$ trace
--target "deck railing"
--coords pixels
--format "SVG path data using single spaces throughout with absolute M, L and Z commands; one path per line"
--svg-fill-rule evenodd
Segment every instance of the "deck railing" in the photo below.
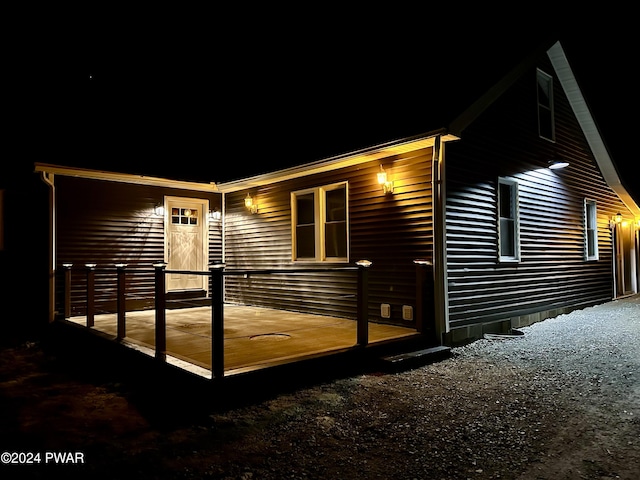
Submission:
M 350 271 L 357 272 L 356 307 L 356 345 L 361 347 L 369 344 L 368 317 L 368 273 L 371 262 L 364 260 L 356 262 L 356 266 L 325 268 L 299 269 L 225 270 L 224 265 L 212 265 L 208 271 L 168 270 L 165 263 L 154 264 L 155 348 L 155 357 L 161 361 L 166 361 L 167 349 L 166 324 L 166 308 L 167 304 L 166 285 L 166 274 L 206 275 L 210 277 L 211 291 L 211 324 L 212 328 L 211 343 L 211 365 L 212 379 L 224 377 L 224 277 L 234 275 L 240 276 L 271 275 L 275 274 Z M 126 338 L 126 324 L 127 264 L 116 264 L 116 286 L 117 340 Z M 86 327 L 93 327 L 96 312 L 95 303 L 95 286 L 96 264 L 85 264 L 86 297 Z M 71 318 L 71 280 L 72 264 L 64 264 L 64 318 Z M 418 325 L 423 324 L 419 320 Z

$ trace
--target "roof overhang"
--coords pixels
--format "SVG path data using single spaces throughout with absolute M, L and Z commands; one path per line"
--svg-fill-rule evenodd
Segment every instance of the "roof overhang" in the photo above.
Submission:
M 606 182 L 635 216 L 640 216 L 640 208 L 623 185 L 615 165 L 610 156 L 591 113 L 579 87 L 563 49 L 558 41 L 547 52 L 559 80 L 566 94 L 602 174 Z
M 436 138 L 440 137 L 442 142 L 458 140 L 457 136 L 449 134 L 444 130 L 437 130 L 429 133 L 407 138 L 336 156 L 302 165 L 228 182 L 218 183 L 216 188 L 223 193 L 229 193 L 302 177 L 377 160 L 396 155 L 431 147 L 435 144 Z
M 99 180 L 154 186 L 173 188 L 203 192 L 219 192 L 215 183 L 203 183 L 173 180 L 164 178 L 104 171 L 62 166 L 43 163 L 35 163 L 35 173 L 41 172 L 49 174 Z

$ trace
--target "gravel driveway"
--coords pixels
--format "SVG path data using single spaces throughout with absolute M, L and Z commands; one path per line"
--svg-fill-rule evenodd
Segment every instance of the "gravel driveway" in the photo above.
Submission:
M 150 392 L 144 382 L 122 378 L 121 372 L 110 372 L 97 377 L 40 349 L 37 343 L 4 349 L 0 355 L 1 448 L 82 451 L 86 464 L 61 467 L 13 465 L 0 465 L 1 478 L 49 478 L 54 473 L 64 474 L 65 478 L 122 479 L 206 478 L 254 480 L 261 479 L 446 479 L 516 479 L 520 480 L 605 479 L 640 479 L 640 295 L 551 318 L 520 330 L 524 335 L 487 338 L 454 350 L 450 359 L 396 373 L 373 371 L 288 389 L 232 408 L 196 407 L 187 391 Z

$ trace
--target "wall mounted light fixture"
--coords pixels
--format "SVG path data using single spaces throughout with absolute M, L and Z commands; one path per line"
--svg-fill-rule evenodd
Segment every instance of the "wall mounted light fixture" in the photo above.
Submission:
M 221 219 L 221 211 L 216 209 L 209 212 L 209 216 L 210 220 L 214 220 L 216 221 Z
M 565 168 L 571 164 L 567 161 L 562 159 L 556 159 L 554 160 L 550 160 L 548 163 L 548 168 L 553 170 Z
M 158 216 L 164 217 L 165 210 L 163 204 L 159 203 L 160 204 L 155 205 L 154 209 L 154 213 L 157 217 Z
M 622 215 L 619 211 L 618 213 L 610 218 L 610 229 L 614 229 L 617 224 L 621 224 L 623 219 Z
M 257 213 L 258 205 L 254 203 L 254 202 L 250 194 L 247 194 L 247 195 L 244 200 L 245 206 L 249 212 L 250 211 L 253 214 Z
M 394 188 L 393 182 L 389 180 L 387 173 L 384 169 L 382 165 L 380 165 L 380 170 L 377 175 L 378 184 L 382 186 L 383 191 L 385 194 L 392 193 Z

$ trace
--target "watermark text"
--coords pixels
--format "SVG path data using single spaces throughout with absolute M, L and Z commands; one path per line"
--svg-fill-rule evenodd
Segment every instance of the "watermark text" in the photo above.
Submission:
M 65 451 L 61 452 L 55 451 L 33 452 L 19 452 L 5 451 L 0 454 L 0 462 L 3 464 L 85 464 L 85 456 L 83 452 L 75 451 Z

